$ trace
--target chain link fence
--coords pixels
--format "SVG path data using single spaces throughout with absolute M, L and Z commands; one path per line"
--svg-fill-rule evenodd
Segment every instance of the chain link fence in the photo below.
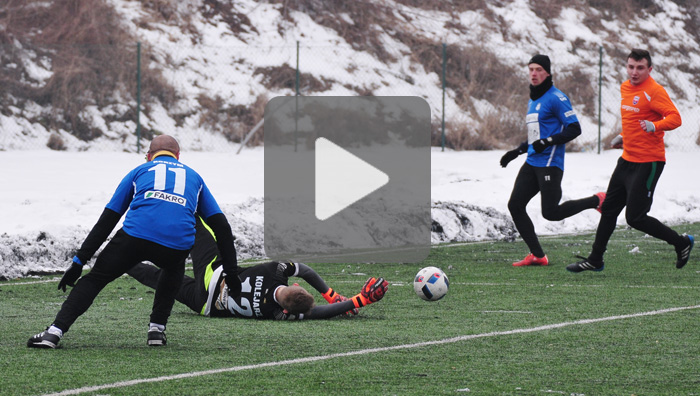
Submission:
M 165 133 L 174 135 L 188 150 L 236 151 L 242 141 L 255 147 L 264 141 L 264 128 L 260 128 L 266 102 L 274 96 L 323 95 L 417 96 L 425 99 L 431 108 L 433 145 L 457 149 L 505 149 L 522 141 L 525 135 L 525 116 L 528 98 L 527 59 L 497 49 L 428 42 L 384 48 L 355 46 L 345 43 L 317 45 L 300 42 L 290 45 L 264 47 L 221 47 L 197 45 L 190 48 L 169 47 L 167 43 L 151 46 L 126 45 L 108 46 L 57 46 L 39 51 L 22 49 L 14 45 L 0 45 L 0 76 L 3 88 L 0 97 L 0 150 L 23 150 L 42 149 L 67 150 L 140 151 L 154 135 Z M 550 53 L 554 84 L 569 96 L 582 123 L 583 135 L 569 145 L 575 151 L 598 151 L 620 132 L 619 84 L 626 79 L 626 53 L 592 48 L 582 51 L 575 48 Z M 666 135 L 668 150 L 697 151 L 700 128 L 700 77 L 670 60 L 653 55 L 653 77 L 666 88 L 681 113 L 684 125 Z

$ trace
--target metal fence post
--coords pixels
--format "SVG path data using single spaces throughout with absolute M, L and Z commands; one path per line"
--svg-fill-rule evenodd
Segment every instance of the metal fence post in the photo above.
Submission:
M 599 81 L 598 104 L 598 154 L 602 153 L 601 152 L 601 134 L 602 100 L 602 79 L 603 57 L 603 48 L 601 45 L 599 48 Z
M 441 142 L 442 150 L 444 153 L 445 145 L 445 108 L 446 74 L 446 45 L 444 42 L 442 45 L 442 115 L 441 130 L 442 128 L 441 137 Z
M 141 96 L 141 43 L 137 41 L 137 97 L 136 120 L 137 149 L 137 153 L 140 154 L 140 137 L 141 131 L 140 118 Z
M 299 59 L 299 50 L 300 44 L 298 40 L 296 43 L 296 64 L 295 95 L 295 121 L 294 144 L 294 151 L 297 152 L 297 140 L 298 118 L 298 106 L 299 88 L 300 82 Z

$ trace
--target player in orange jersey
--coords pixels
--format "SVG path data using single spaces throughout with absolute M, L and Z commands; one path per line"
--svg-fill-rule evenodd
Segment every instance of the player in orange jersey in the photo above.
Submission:
M 590 255 L 578 262 L 567 266 L 567 271 L 578 272 L 587 270 L 600 271 L 604 268 L 603 256 L 608 242 L 615 228 L 618 216 L 626 205 L 626 221 L 632 227 L 664 241 L 674 246 L 677 254 L 676 268 L 682 268 L 688 261 L 694 242 L 693 235 L 681 235 L 652 217 L 648 216 L 652 204 L 654 191 L 665 164 L 665 148 L 663 138 L 666 131 L 673 130 L 681 125 L 681 116 L 664 88 L 651 77 L 652 63 L 648 50 L 633 49 L 627 59 L 627 73 L 630 79 L 621 84 L 622 142 L 623 153 L 611 177 L 604 202 L 601 208 L 602 213 Z

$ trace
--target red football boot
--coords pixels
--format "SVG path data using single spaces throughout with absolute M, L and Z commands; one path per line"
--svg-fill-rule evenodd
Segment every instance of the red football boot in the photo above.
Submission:
M 598 198 L 599 199 L 599 203 L 596 209 L 598 212 L 602 213 L 601 207 L 606 197 L 606 193 L 604 192 L 600 192 L 596 194 L 595 194 Z
M 543 258 L 539 258 L 533 255 L 535 254 L 529 253 L 523 260 L 516 262 L 515 261 L 512 265 L 517 267 L 521 266 L 538 265 L 544 266 L 548 265 L 548 260 L 546 254 Z

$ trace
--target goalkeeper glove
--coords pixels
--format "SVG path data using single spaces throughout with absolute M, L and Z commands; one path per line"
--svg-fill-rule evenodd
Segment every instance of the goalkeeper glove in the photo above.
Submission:
M 653 122 L 646 120 L 640 120 L 640 126 L 642 126 L 643 130 L 644 130 L 648 133 L 656 132 L 655 131 L 655 126 L 653 123 Z
M 540 139 L 533 142 L 532 144 L 533 148 L 536 153 L 540 153 L 544 151 L 545 149 L 553 144 L 552 139 L 552 137 L 549 137 L 545 139 Z
M 388 282 L 382 278 L 375 278 L 373 277 L 367 280 L 360 293 L 351 298 L 356 308 L 359 308 L 381 300 L 388 289 Z
M 337 293 L 330 287 L 327 292 L 322 294 L 325 300 L 330 304 L 336 303 L 349 300 L 344 296 Z M 359 312 L 357 308 L 348 311 L 343 315 L 349 316 L 353 315 L 357 315 Z
M 74 256 L 70 268 L 66 270 L 63 276 L 58 285 L 58 289 L 61 290 L 66 291 L 66 286 L 74 287 L 75 283 L 82 274 L 83 264 L 77 256 Z

